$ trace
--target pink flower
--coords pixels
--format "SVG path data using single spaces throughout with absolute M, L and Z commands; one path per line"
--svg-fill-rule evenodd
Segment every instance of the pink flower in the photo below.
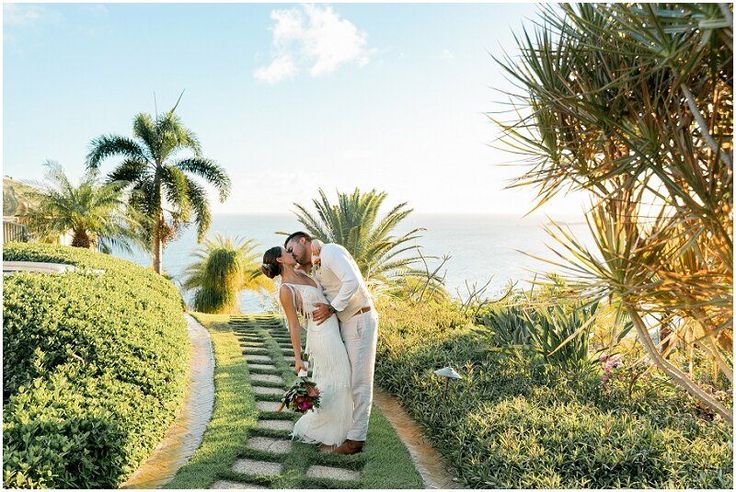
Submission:
M 608 370 L 620 367 L 623 365 L 621 358 L 621 356 L 617 354 L 613 356 L 606 360 L 604 365 L 604 369 Z

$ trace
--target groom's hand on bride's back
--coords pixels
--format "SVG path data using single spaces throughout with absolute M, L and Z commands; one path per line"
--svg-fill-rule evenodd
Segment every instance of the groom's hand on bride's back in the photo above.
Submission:
M 327 319 L 332 316 L 333 312 L 330 308 L 330 305 L 323 303 L 315 303 L 316 309 L 312 312 L 314 321 L 318 325 L 322 324 Z

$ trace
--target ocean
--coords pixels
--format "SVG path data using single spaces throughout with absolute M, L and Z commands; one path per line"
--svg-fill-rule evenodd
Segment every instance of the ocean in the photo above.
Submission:
M 554 271 L 553 267 L 526 254 L 550 258 L 554 256 L 545 244 L 557 245 L 542 228 L 549 219 L 531 216 L 524 218 L 508 215 L 442 215 L 416 214 L 408 217 L 396 231 L 397 234 L 419 227 L 426 229 L 416 244 L 422 246 L 422 255 L 433 256 L 447 255 L 451 257 L 440 272 L 446 272 L 445 283 L 451 295 L 467 297 L 467 286 L 481 286 L 490 280 L 487 293 L 492 294 L 502 292 L 509 281 L 517 281 L 517 287 L 527 288 L 535 272 Z M 284 237 L 277 232 L 291 232 L 302 229 L 294 215 L 280 214 L 223 214 L 214 216 L 208 236 L 218 233 L 225 236 L 255 239 L 263 252 L 271 246 L 283 244 Z M 164 249 L 163 268 L 180 285 L 185 268 L 193 261 L 192 254 L 197 247 L 195 227 L 190 227 Z M 270 305 L 270 298 L 244 291 L 239 298 L 242 312 L 259 312 Z M 590 235 L 586 225 L 580 217 L 556 217 L 556 221 L 569 227 L 576 239 L 590 245 Z M 115 256 L 123 257 L 150 267 L 150 257 L 142 253 L 128 254 L 116 251 Z M 185 298 L 189 302 L 192 294 L 184 292 Z M 437 260 L 430 260 L 430 266 L 435 265 Z

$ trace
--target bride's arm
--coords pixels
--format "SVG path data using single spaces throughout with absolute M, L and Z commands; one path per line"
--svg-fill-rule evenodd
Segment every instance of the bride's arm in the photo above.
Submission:
M 298 375 L 301 370 L 307 370 L 302 360 L 301 352 L 300 327 L 294 303 L 294 297 L 288 286 L 282 285 L 279 292 L 279 298 L 287 318 L 292 346 L 293 347 L 295 362 L 295 370 Z

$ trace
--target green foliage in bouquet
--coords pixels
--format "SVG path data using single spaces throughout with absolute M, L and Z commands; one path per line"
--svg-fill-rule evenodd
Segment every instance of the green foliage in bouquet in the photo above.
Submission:
M 284 396 L 279 407 L 280 412 L 283 408 L 287 408 L 293 411 L 301 413 L 306 413 L 306 412 L 320 407 L 320 392 L 315 383 L 305 376 L 299 377 L 287 391 Z
M 3 304 L 3 405 L 3 485 L 10 488 L 114 488 L 120 485 L 148 456 L 174 418 L 183 398 L 189 359 L 189 344 L 180 295 L 172 283 L 151 271 L 128 262 L 84 249 L 43 244 L 7 243 L 3 251 L 4 260 L 50 261 L 74 264 L 78 271 L 61 274 L 18 273 L 5 277 Z

